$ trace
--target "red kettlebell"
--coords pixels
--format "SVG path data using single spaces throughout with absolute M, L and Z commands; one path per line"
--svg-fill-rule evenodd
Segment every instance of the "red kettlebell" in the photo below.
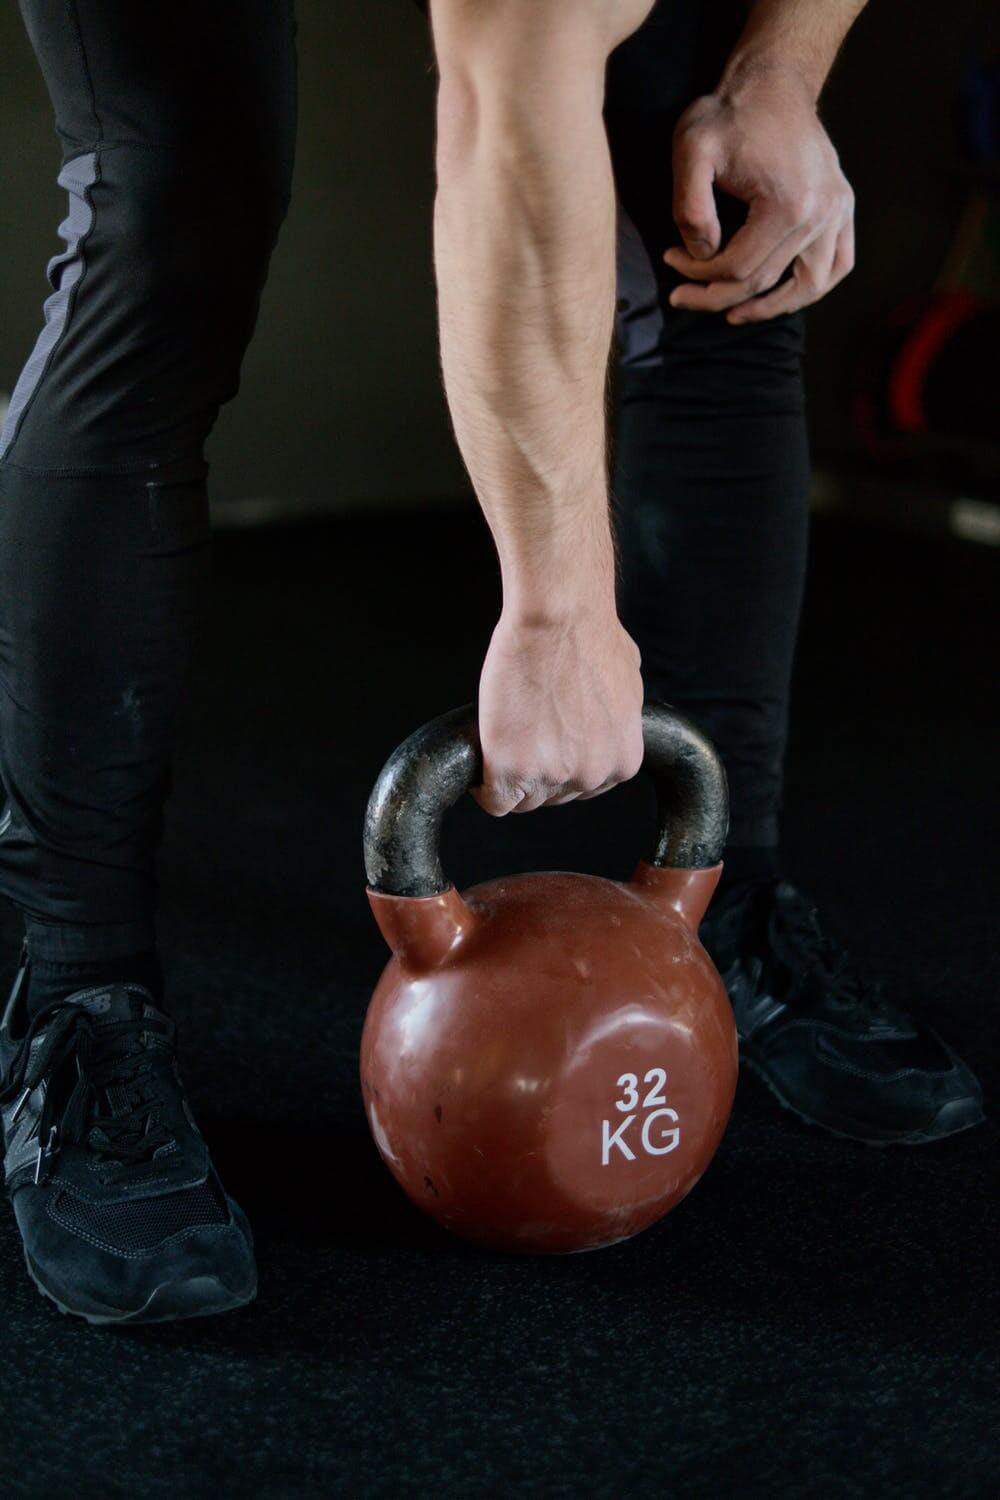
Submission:
M 472 706 L 448 713 L 417 731 L 391 755 L 371 794 L 364 827 L 370 906 L 394 956 L 384 970 L 368 1010 L 361 1047 L 361 1081 L 369 1125 L 384 1161 L 410 1198 L 448 1229 L 487 1246 L 509 1251 L 561 1252 L 601 1247 L 626 1239 L 660 1219 L 695 1185 L 716 1151 L 730 1114 L 737 1077 L 737 1039 L 731 1007 L 720 977 L 697 939 L 698 926 L 720 876 L 729 809 L 724 771 L 712 746 L 693 725 L 666 707 L 646 706 L 643 717 L 645 760 L 659 794 L 659 831 L 653 855 L 624 883 L 582 874 L 540 873 L 490 881 L 460 895 L 442 872 L 437 848 L 443 815 L 461 794 L 481 782 L 483 765 Z

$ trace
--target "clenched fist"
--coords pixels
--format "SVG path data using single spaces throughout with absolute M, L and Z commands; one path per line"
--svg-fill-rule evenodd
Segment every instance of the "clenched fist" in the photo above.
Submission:
M 484 761 L 484 783 L 473 794 L 487 812 L 498 817 L 594 796 L 637 774 L 643 759 L 642 722 L 643 689 L 638 648 L 621 625 L 612 607 L 600 606 L 553 621 L 527 622 L 503 615 L 494 632 L 481 675 L 479 698 L 479 725 Z

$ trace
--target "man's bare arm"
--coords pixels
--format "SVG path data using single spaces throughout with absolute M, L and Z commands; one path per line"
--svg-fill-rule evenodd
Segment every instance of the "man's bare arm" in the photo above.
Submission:
M 617 619 L 606 466 L 605 386 L 614 308 L 614 191 L 602 113 L 605 65 L 610 51 L 645 18 L 652 0 L 433 0 L 432 13 L 439 74 L 435 247 L 444 379 L 459 446 L 497 545 L 503 579 L 503 609 L 483 668 L 478 705 L 486 774 L 479 801 L 497 815 L 594 794 L 634 774 L 642 760 L 639 652 Z
M 674 138 L 674 216 L 686 246 L 666 251 L 666 262 L 691 280 L 671 294 L 674 306 L 709 312 L 724 312 L 731 323 L 759 321 L 815 303 L 850 272 L 854 262 L 853 196 L 815 106 L 844 37 L 864 6 L 864 0 L 754 0 L 743 33 L 714 92 L 695 101 L 680 119 Z M 721 236 L 713 189 L 720 188 L 749 204 L 747 222 L 720 251 Z M 791 266 L 793 275 L 779 287 L 775 285 Z

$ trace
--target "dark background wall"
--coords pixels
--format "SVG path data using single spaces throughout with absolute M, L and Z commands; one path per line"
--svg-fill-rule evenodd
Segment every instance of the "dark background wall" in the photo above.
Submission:
M 294 201 L 276 256 L 238 400 L 224 410 L 210 448 L 216 498 L 275 496 L 336 506 L 388 499 L 442 498 L 465 491 L 462 469 L 454 453 L 437 370 L 430 246 L 433 81 L 426 26 L 408 0 L 300 0 L 301 114 Z M 845 395 L 857 350 L 873 320 L 902 297 L 927 285 L 940 264 L 965 193 L 955 151 L 954 99 L 962 49 L 983 9 L 980 0 L 880 0 L 861 18 L 826 96 L 826 116 L 858 195 L 859 266 L 854 276 L 812 318 L 810 370 L 814 435 L 818 451 L 835 454 L 843 447 Z M 58 153 L 47 98 L 13 0 L 0 0 L 0 391 L 10 391 L 39 327 L 46 259 L 60 247 L 54 230 L 66 210 L 57 185 Z

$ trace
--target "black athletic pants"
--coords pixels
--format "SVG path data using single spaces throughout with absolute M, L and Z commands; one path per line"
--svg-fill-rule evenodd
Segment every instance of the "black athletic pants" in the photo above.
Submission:
M 204 604 L 210 549 L 203 447 L 222 403 L 234 396 L 274 244 L 289 201 L 296 117 L 294 0 L 19 0 L 54 106 L 69 212 L 58 230 L 66 249 L 49 262 L 44 329 L 15 389 L 0 444 L 0 890 L 25 914 L 32 951 L 49 959 L 108 958 L 147 948 L 154 940 L 155 858 L 169 786 L 174 725 Z M 623 212 L 620 305 L 623 404 L 615 486 L 625 581 L 624 610 L 645 654 L 649 691 L 685 707 L 717 740 L 731 772 L 734 843 L 768 846 L 776 841 L 788 679 L 803 570 L 806 476 L 797 319 L 742 329 L 668 309 L 660 250 L 676 236 L 670 223 L 669 140 L 675 114 L 716 79 L 741 6 L 666 5 L 614 57 L 609 75 L 608 120 Z

